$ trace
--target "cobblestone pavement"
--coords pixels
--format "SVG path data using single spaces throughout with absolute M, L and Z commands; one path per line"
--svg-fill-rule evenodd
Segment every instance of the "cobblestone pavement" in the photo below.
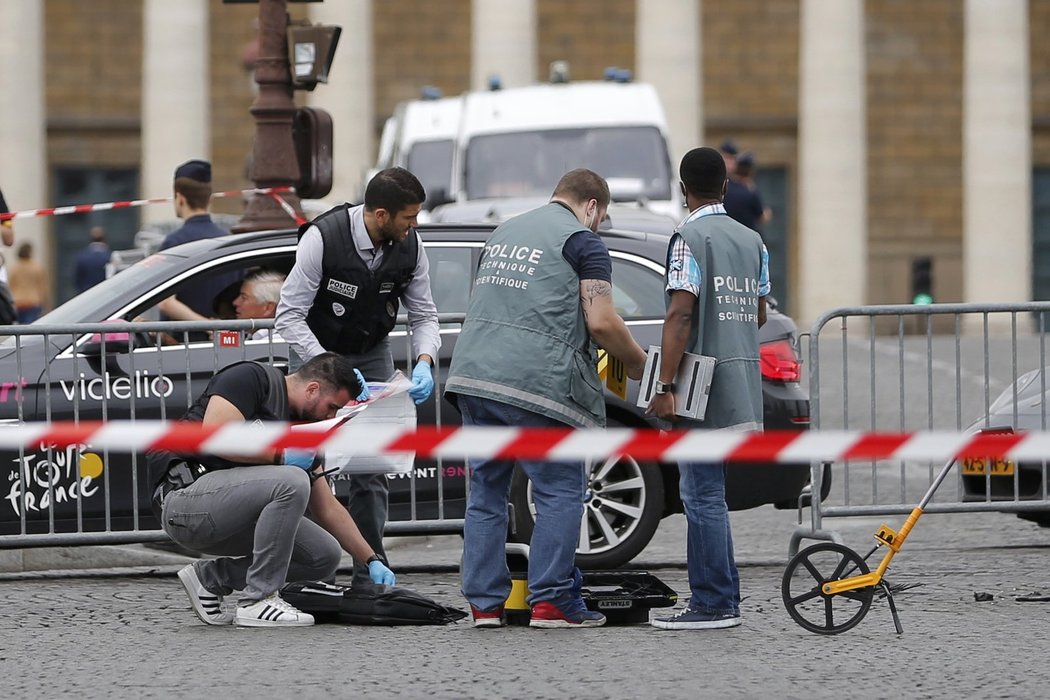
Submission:
M 896 636 L 886 604 L 876 600 L 869 615 L 853 630 L 833 637 L 810 634 L 790 620 L 779 597 L 793 514 L 763 509 L 733 516 L 741 567 L 744 625 L 727 631 L 670 632 L 639 625 L 565 631 L 519 629 L 475 630 L 464 622 L 444 627 L 379 628 L 326 625 L 289 631 L 207 627 L 194 618 L 170 564 L 149 575 L 110 577 L 22 578 L 0 581 L 5 613 L 0 618 L 0 665 L 8 698 L 115 697 L 328 698 L 332 697 L 469 698 L 783 697 L 810 698 L 1045 697 L 1050 674 L 1046 667 L 1050 602 L 1019 602 L 1025 594 L 1050 593 L 1046 564 L 1049 532 L 1006 515 L 925 516 L 896 559 L 888 577 L 895 582 L 924 584 L 897 597 L 906 633 Z M 459 558 L 458 537 L 411 541 L 395 550 L 395 562 L 444 565 L 445 573 L 403 573 L 400 583 L 444 603 L 462 607 L 456 574 L 448 572 Z M 640 559 L 651 564 L 681 564 L 683 523 L 680 516 L 665 521 L 656 540 Z M 865 552 L 877 520 L 835 521 L 848 545 Z M 653 571 L 682 595 L 687 589 L 684 568 L 674 566 Z M 990 602 L 976 602 L 974 592 L 992 594 Z

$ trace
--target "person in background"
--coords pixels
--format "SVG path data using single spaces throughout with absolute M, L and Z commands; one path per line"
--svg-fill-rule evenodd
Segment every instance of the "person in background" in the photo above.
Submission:
M 103 281 L 106 277 L 106 266 L 110 260 L 111 250 L 106 240 L 104 227 L 99 226 L 93 226 L 90 231 L 91 242 L 77 254 L 75 264 L 74 283 L 78 294 Z
M 17 247 L 17 258 L 8 271 L 8 283 L 17 311 L 18 324 L 28 324 L 33 322 L 50 309 L 50 280 L 46 269 L 33 258 L 33 245 L 28 242 L 24 242 Z
M 17 322 L 17 313 L 14 302 L 7 284 L 8 280 L 8 272 L 4 255 L 0 254 L 0 326 L 13 324 Z M 6 248 L 12 247 L 14 240 L 13 221 L 9 219 L 0 222 L 0 243 Z M 0 213 L 9 213 L 8 206 L 0 190 Z
M 12 220 L 8 219 L 0 222 L 0 242 L 5 247 L 11 247 L 14 242 L 14 232 Z M 0 213 L 11 213 L 1 190 L 0 193 Z M 0 281 L 4 281 L 2 278 Z
M 719 152 L 725 164 L 727 174 L 731 177 L 735 174 L 739 149 L 735 141 L 731 139 L 727 139 L 719 146 Z
M 212 176 L 211 165 L 208 161 L 196 159 L 183 163 L 175 170 L 173 185 L 175 214 L 184 221 L 182 226 L 166 236 L 158 250 L 162 251 L 192 241 L 225 236 L 227 232 L 214 223 L 209 213 L 212 193 Z M 165 320 L 189 320 L 195 317 L 186 314 L 187 308 L 202 317 L 208 317 L 212 312 L 214 301 L 218 294 L 238 279 L 236 273 L 216 273 L 194 283 L 191 287 L 181 289 L 177 294 L 162 301 L 158 306 Z
M 351 359 L 369 381 L 387 381 L 395 370 L 388 335 L 394 326 L 401 302 L 407 312 L 414 362 L 409 393 L 417 405 L 430 398 L 434 385 L 432 368 L 441 344 L 437 310 L 431 290 L 428 257 L 414 228 L 426 193 L 417 178 L 406 169 L 395 167 L 380 171 L 367 183 L 362 206 L 340 205 L 301 226 L 295 263 L 282 288 L 274 328 L 289 345 L 290 368 L 325 351 L 335 351 Z M 385 475 L 364 474 L 351 476 L 349 510 L 371 547 L 383 555 L 382 539 L 388 512 L 388 483 Z M 355 561 L 355 580 L 361 580 L 367 575 L 360 561 Z
M 736 157 L 736 174 L 731 175 L 724 200 L 725 211 L 730 217 L 753 230 L 762 233 L 762 227 L 772 219 L 772 211 L 763 204 L 758 188 L 753 178 L 755 159 L 751 152 L 745 152 Z
M 461 412 L 464 426 L 565 427 L 590 428 L 606 426 L 605 402 L 596 366 L 598 346 L 623 363 L 630 378 L 641 379 L 646 356 L 613 306 L 612 267 L 609 251 L 597 232 L 611 200 L 607 181 L 589 169 L 576 169 L 562 176 L 547 204 L 506 221 L 495 230 L 483 250 L 465 320 L 452 357 L 445 393 Z M 528 580 L 531 627 L 571 629 L 603 625 L 606 617 L 587 608 L 581 594 L 581 577 L 573 562 L 579 540 L 586 480 L 582 462 L 519 460 L 532 485 L 537 516 L 530 546 Z M 470 605 L 475 627 L 500 627 L 511 584 L 505 553 L 508 526 L 507 497 L 516 461 L 503 459 L 471 459 L 469 492 L 464 530 L 462 591 Z
M 759 234 L 728 217 L 722 203 L 729 181 L 723 156 L 711 147 L 689 150 L 680 163 L 680 178 L 690 212 L 669 240 L 666 279 L 667 308 L 662 334 L 662 353 L 654 395 L 646 412 L 667 421 L 677 421 L 675 406 L 676 376 L 684 351 L 716 358 L 706 413 L 702 422 L 687 421 L 685 428 L 746 431 L 762 430 L 763 414 L 758 328 L 766 321 L 766 297 L 769 293 L 768 255 Z M 726 628 L 740 625 L 740 590 L 725 494 L 725 463 L 680 462 L 680 496 L 687 521 L 687 568 L 691 594 L 686 608 L 674 615 L 655 617 L 650 624 L 660 629 L 693 630 Z

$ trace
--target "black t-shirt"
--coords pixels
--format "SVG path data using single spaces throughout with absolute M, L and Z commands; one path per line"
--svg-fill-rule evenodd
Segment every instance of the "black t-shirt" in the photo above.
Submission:
M 288 400 L 283 386 L 274 387 L 268 370 L 257 362 L 241 362 L 222 369 L 213 376 L 206 389 L 183 417 L 183 421 L 202 422 L 211 396 L 218 396 L 230 402 L 241 412 L 247 422 L 264 421 L 287 421 L 289 417 Z M 202 454 L 195 459 L 210 470 L 230 468 L 245 465 L 215 456 Z
M 606 245 L 599 235 L 590 231 L 581 231 L 571 235 L 563 247 L 563 257 L 570 264 L 581 280 L 593 279 L 612 282 L 611 260 Z

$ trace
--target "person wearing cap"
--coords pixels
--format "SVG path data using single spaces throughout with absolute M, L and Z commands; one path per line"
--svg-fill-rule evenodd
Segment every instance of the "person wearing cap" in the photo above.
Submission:
M 341 204 L 300 227 L 295 263 L 282 287 L 274 328 L 289 345 L 289 369 L 294 370 L 298 363 L 330 350 L 350 358 L 368 381 L 386 381 L 395 372 L 388 334 L 394 328 L 400 305 L 404 304 L 411 335 L 413 366 L 409 394 L 417 405 L 429 399 L 434 389 L 433 368 L 441 343 L 437 308 L 433 300 L 427 255 L 414 226 L 426 194 L 421 182 L 405 168 L 394 167 L 380 171 L 367 184 L 362 205 Z M 370 546 L 383 556 L 383 536 L 388 510 L 388 483 L 384 474 L 361 474 L 350 477 L 349 511 Z M 355 560 L 354 581 L 368 580 L 362 561 Z
M 183 225 L 165 237 L 159 249 L 161 251 L 189 242 L 210 238 L 225 236 L 228 232 L 215 224 L 209 214 L 212 191 L 212 176 L 210 162 L 194 158 L 182 164 L 175 170 L 173 187 L 175 214 L 184 221 Z M 213 301 L 219 293 L 238 279 L 237 273 L 217 273 L 195 282 L 191 288 L 181 289 L 177 294 L 162 301 L 158 306 L 166 320 L 192 320 L 213 315 Z
M 727 173 L 731 176 L 735 173 L 737 162 L 737 156 L 739 152 L 737 144 L 731 139 L 725 139 L 719 147 L 719 151 L 725 163 Z
M 761 234 L 762 226 L 772 218 L 772 211 L 763 204 L 758 188 L 753 179 L 754 157 L 750 152 L 745 152 L 738 155 L 736 159 L 736 173 L 731 175 L 724 200 L 724 206 L 727 214 L 736 221 Z

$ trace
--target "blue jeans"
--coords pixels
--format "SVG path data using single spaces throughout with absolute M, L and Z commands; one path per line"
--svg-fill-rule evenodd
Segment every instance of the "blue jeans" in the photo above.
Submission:
M 691 593 L 689 608 L 715 614 L 739 614 L 740 593 L 738 572 L 736 567 L 727 505 L 725 501 L 725 465 L 721 463 L 692 463 L 684 462 L 679 464 L 681 498 L 687 520 L 687 565 Z
M 528 576 L 530 606 L 542 600 L 564 605 L 572 598 L 575 551 L 578 543 L 585 490 L 583 466 L 581 462 L 551 462 L 519 461 L 520 465 L 532 483 L 537 517 L 530 545 Z M 508 528 L 508 497 L 515 461 L 472 459 L 469 463 L 471 469 L 470 486 L 464 528 L 464 548 L 462 568 L 462 592 L 471 605 L 481 610 L 491 610 L 504 603 L 512 588 L 505 550 Z M 562 423 L 533 412 L 494 400 L 460 394 L 458 404 L 464 426 L 565 427 Z

